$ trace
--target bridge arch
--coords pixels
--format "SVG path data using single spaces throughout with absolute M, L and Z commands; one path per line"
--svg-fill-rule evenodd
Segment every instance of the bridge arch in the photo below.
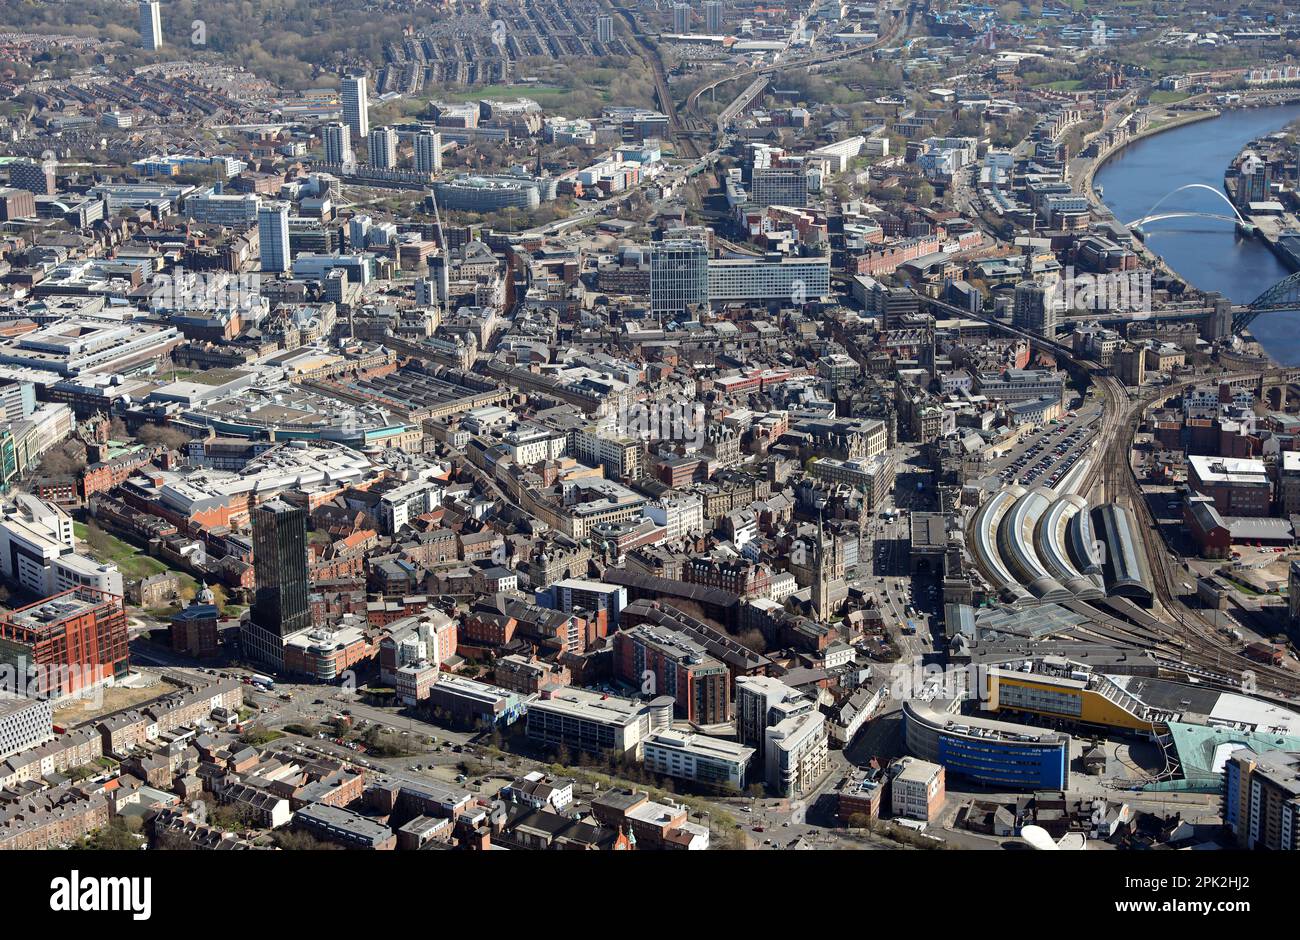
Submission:
M 1232 223 L 1237 222 L 1236 218 L 1216 213 L 1185 211 L 1170 211 L 1147 216 L 1129 223 L 1130 227 L 1140 227 L 1151 223 L 1170 219 L 1185 218 L 1207 218 Z
M 1233 333 L 1239 333 L 1250 325 L 1261 313 L 1281 311 L 1293 311 L 1300 310 L 1300 272 L 1296 272 L 1272 285 L 1247 305 L 1246 310 L 1236 313 L 1233 318 Z
M 1149 220 L 1156 212 L 1160 205 L 1173 196 L 1180 192 L 1195 189 L 1205 190 L 1210 192 L 1231 209 L 1235 219 L 1247 225 L 1247 220 L 1243 217 L 1238 209 L 1221 190 L 1203 183 L 1189 183 L 1178 187 L 1162 196 L 1147 212 L 1144 218 Z M 1128 224 L 1133 225 L 1138 223 L 1134 222 Z
M 1252 308 L 1262 308 L 1267 307 L 1293 309 L 1300 309 L 1300 272 L 1296 272 L 1277 282 L 1254 299 L 1248 306 Z

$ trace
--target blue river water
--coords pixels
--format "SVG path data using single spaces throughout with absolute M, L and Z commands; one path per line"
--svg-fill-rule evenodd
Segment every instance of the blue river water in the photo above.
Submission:
M 1251 140 L 1283 129 L 1300 116 L 1300 105 L 1228 111 L 1219 117 L 1144 138 L 1119 152 L 1098 171 L 1093 182 L 1103 188 L 1103 199 L 1123 223 L 1144 217 L 1166 194 L 1188 183 L 1204 183 L 1222 192 L 1224 172 L 1241 148 Z M 1147 245 L 1195 288 L 1219 292 L 1237 303 L 1248 303 L 1273 284 L 1292 273 L 1261 240 L 1239 236 L 1230 222 L 1199 218 L 1161 219 L 1146 226 Z M 1251 332 L 1273 358 L 1286 365 L 1300 364 L 1300 311 L 1262 315 L 1251 325 Z M 1179 192 L 1160 204 L 1160 211 L 1200 211 L 1230 214 L 1229 207 L 1209 192 L 1196 189 Z

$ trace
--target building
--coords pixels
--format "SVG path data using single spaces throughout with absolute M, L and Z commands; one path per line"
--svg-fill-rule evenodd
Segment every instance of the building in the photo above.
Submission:
M 1228 757 L 1224 767 L 1224 821 L 1235 836 L 1239 847 L 1275 851 L 1300 851 L 1300 753 L 1277 750 L 1260 753 L 1242 746 Z
M 785 718 L 766 728 L 764 746 L 766 783 L 773 792 L 786 797 L 800 796 L 813 791 L 830 770 L 829 755 L 829 736 L 825 717 L 820 711 L 808 710 Z
M 1284 451 L 1279 454 L 1277 496 L 1277 510 L 1279 516 L 1286 517 L 1300 513 L 1300 451 Z
M 12 504 L 0 509 L 0 570 L 10 582 L 38 596 L 46 596 L 83 586 L 120 597 L 124 594 L 122 575 L 115 564 L 98 562 L 76 551 L 71 517 L 57 504 L 21 493 Z
M 656 314 L 685 312 L 709 304 L 710 266 L 707 244 L 701 239 L 666 239 L 652 246 L 650 256 L 650 287 L 651 311 Z
M 274 203 L 258 208 L 258 227 L 260 259 L 262 270 L 267 272 L 280 273 L 290 271 L 289 216 L 289 207 L 287 203 Z
M 597 41 L 606 44 L 613 42 L 614 31 L 613 17 L 606 15 L 601 15 L 596 17 L 596 27 Z
M 602 637 L 618 627 L 620 613 L 627 604 L 627 589 L 623 586 L 606 584 L 602 582 L 579 579 L 565 579 L 549 586 L 545 592 L 551 603 L 542 605 L 567 613 L 582 613 L 587 619 L 597 621 L 597 635 Z
M 713 303 L 748 302 L 767 304 L 784 304 L 797 306 L 822 300 L 830 294 L 830 256 L 802 258 L 770 253 L 760 258 L 735 258 L 713 259 L 708 262 L 708 300 Z
M 793 166 L 755 168 L 752 172 L 751 185 L 749 194 L 751 203 L 760 206 L 774 205 L 801 208 L 808 206 L 808 170 L 800 163 Z
M 542 694 L 541 698 L 530 703 L 527 710 L 526 734 L 530 739 L 552 746 L 598 754 L 609 752 L 628 755 L 634 759 L 643 758 L 643 741 L 653 733 L 670 730 L 674 702 L 670 696 L 659 696 L 646 702 L 575 688 L 566 688 Z
M 496 684 L 520 694 L 529 695 L 558 690 L 569 685 L 572 678 L 570 670 L 561 663 L 553 663 L 520 654 L 509 654 L 498 659 L 495 664 L 494 679 Z
M 0 665 L 25 681 L 29 690 L 45 694 L 56 700 L 76 695 L 125 676 L 128 670 L 129 654 L 126 616 L 122 598 L 90 588 L 75 588 L 23 608 L 0 615 Z
M 9 690 L 0 689 L 0 761 L 13 755 L 44 744 L 54 739 L 52 719 L 52 704 L 49 700 L 30 697 L 21 694 L 15 695 Z
M 1188 485 L 1195 492 L 1212 498 L 1217 511 L 1224 516 L 1269 516 L 1273 489 L 1264 462 L 1258 459 L 1189 455 L 1187 459 L 1188 467 Z
M 397 837 L 395 832 L 387 826 L 347 809 L 323 803 L 313 803 L 298 810 L 293 816 L 292 821 L 295 828 L 300 828 L 321 840 L 338 844 L 350 849 L 371 850 L 390 850 L 396 847 Z
M 648 771 L 730 791 L 739 791 L 745 788 L 748 770 L 754 754 L 754 749 L 732 741 L 699 734 L 669 730 L 652 734 L 643 741 L 644 763 Z
M 156 0 L 143 0 L 139 5 L 139 28 L 141 47 L 147 51 L 158 51 L 163 44 L 160 17 L 160 3 Z
M 13 187 L 0 187 L 0 221 L 9 221 L 21 219 L 31 219 L 36 217 L 36 207 L 34 195 L 30 190 Z
M 1300 624 L 1300 561 L 1292 561 L 1289 566 L 1288 573 L 1288 607 L 1289 621 L 1293 630 Z
M 389 170 L 397 168 L 398 156 L 398 134 L 392 127 L 379 127 L 371 131 L 368 138 L 368 145 L 369 163 L 376 168 Z
M 690 34 L 691 11 L 689 4 L 683 3 L 676 3 L 673 8 L 673 30 L 675 34 L 682 35 Z
M 48 163 L 25 160 L 15 160 L 8 164 L 10 187 L 27 191 L 37 196 L 54 195 L 56 191 L 56 183 L 53 162 Z
M 496 686 L 451 674 L 440 675 L 429 691 L 429 707 L 437 714 L 444 715 L 456 726 L 480 729 L 512 724 L 523 713 L 524 703 L 520 696 Z
M 907 751 L 923 760 L 943 765 L 946 772 L 981 785 L 1012 790 L 1069 789 L 1069 735 L 1030 726 L 958 714 L 953 711 L 958 702 L 927 702 L 909 700 L 904 703 L 904 725 Z
M 333 165 L 342 165 L 354 162 L 354 154 L 352 145 L 350 127 L 340 122 L 331 122 L 322 126 L 322 137 L 325 163 Z
M 614 670 L 616 675 L 640 689 L 644 695 L 666 695 L 675 699 L 677 714 L 691 722 L 704 725 L 724 723 L 731 719 L 730 677 L 726 666 L 707 652 L 705 647 L 683 633 L 644 623 L 615 634 L 614 646 Z
M 355 139 L 366 139 L 369 133 L 367 87 L 366 76 L 344 76 L 341 80 L 341 95 L 343 115 L 343 123 L 348 126 Z
M 902 757 L 891 766 L 891 808 L 894 816 L 913 819 L 928 823 L 936 821 L 945 801 L 945 770 L 941 765 L 911 757 Z
M 1012 321 L 1014 327 L 1051 338 L 1055 336 L 1057 327 L 1057 307 L 1053 293 L 1042 285 L 1032 280 L 1026 280 L 1016 285 L 1014 292 L 1014 300 Z
M 442 170 L 442 159 L 441 152 L 442 142 L 440 133 L 428 132 L 420 132 L 414 135 L 414 164 L 417 171 L 426 172 L 436 172 Z
M 562 811 L 573 802 L 574 779 L 566 777 L 553 777 L 538 771 L 532 771 L 508 784 L 500 790 L 498 796 L 501 800 L 531 806 L 534 810 L 549 806 L 558 812 Z
M 709 35 L 716 36 L 722 34 L 722 0 L 706 0 L 704 7 L 706 26 L 706 31 Z
M 252 514 L 253 540 L 253 562 L 256 586 L 254 602 L 244 632 L 245 651 L 264 662 L 283 666 L 284 639 L 311 627 L 311 614 L 309 601 L 310 581 L 307 547 L 307 526 L 305 510 L 276 499 L 259 506 Z
M 216 605 L 213 592 L 204 585 L 194 600 L 172 616 L 170 623 L 170 637 L 172 650 L 195 659 L 213 659 L 218 653 L 218 646 L 220 611 Z
M 788 717 L 816 709 L 816 703 L 801 692 L 772 677 L 762 676 L 738 676 L 735 681 L 735 711 L 737 726 L 737 737 L 740 743 L 754 748 L 758 763 L 766 763 L 766 729 Z

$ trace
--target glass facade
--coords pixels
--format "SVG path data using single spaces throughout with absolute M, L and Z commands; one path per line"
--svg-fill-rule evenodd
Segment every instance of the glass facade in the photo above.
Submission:
M 253 517 L 254 565 L 256 588 L 251 617 L 256 626 L 283 638 L 310 626 L 309 581 L 307 558 L 307 533 L 306 514 L 304 509 L 275 500 L 258 507 Z
M 686 239 L 664 240 L 652 248 L 650 266 L 651 310 L 656 313 L 678 313 L 699 305 L 707 305 L 709 300 L 709 270 L 708 247 L 701 241 Z

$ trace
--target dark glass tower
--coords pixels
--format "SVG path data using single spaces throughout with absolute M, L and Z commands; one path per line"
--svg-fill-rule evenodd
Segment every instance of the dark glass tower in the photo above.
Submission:
M 254 563 L 256 586 L 255 598 L 251 613 L 252 623 L 266 631 L 284 638 L 310 626 L 309 587 L 306 511 L 275 499 L 258 507 L 253 514 Z

